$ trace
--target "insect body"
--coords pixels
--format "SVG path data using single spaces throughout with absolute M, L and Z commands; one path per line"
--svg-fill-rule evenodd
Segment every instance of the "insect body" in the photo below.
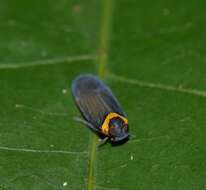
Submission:
M 86 124 L 93 130 L 99 134 L 104 135 L 107 139 L 109 138 L 113 142 L 118 142 L 127 139 L 129 135 L 128 132 L 128 120 L 120 105 L 115 97 L 110 90 L 100 79 L 93 75 L 80 75 L 73 81 L 72 86 L 72 92 L 75 102 L 83 117 Z

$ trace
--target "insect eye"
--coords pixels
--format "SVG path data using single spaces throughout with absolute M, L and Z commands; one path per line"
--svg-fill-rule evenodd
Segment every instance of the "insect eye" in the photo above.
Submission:
M 118 126 L 118 125 L 114 125 L 110 127 L 110 133 L 111 135 L 115 135 L 115 136 L 121 132 L 121 127 Z
M 116 131 L 117 127 L 114 125 L 110 127 L 110 131 L 112 132 Z

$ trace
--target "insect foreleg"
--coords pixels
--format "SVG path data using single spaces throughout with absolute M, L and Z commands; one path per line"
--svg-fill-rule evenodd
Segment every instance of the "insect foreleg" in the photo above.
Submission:
M 109 137 L 105 137 L 104 139 L 100 139 L 100 142 L 97 146 L 98 148 L 104 145 L 109 139 Z
M 77 122 L 81 123 L 87 126 L 97 132 L 99 132 L 93 125 L 84 119 L 83 119 L 79 117 L 73 117 L 73 119 Z

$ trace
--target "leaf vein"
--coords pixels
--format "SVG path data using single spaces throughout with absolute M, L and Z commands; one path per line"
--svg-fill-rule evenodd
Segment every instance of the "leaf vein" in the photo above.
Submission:
M 58 64 L 62 62 L 63 63 L 71 63 L 79 61 L 94 60 L 96 59 L 96 55 L 92 54 L 86 54 L 84 55 L 70 56 L 68 57 L 52 59 L 39 60 L 27 62 L 17 63 L 0 64 L 0 70 L 10 69 L 15 69 L 31 67 L 46 65 L 51 65 Z
M 0 150 L 11 151 L 25 152 L 40 153 L 44 153 L 63 154 L 77 155 L 88 154 L 88 152 L 86 151 L 79 151 L 81 152 L 75 151 L 59 150 L 44 150 L 34 149 L 18 148 L 14 147 L 0 146 Z
M 111 0 L 104 0 L 103 3 L 103 13 L 101 23 L 100 32 L 99 51 L 99 52 L 96 63 L 97 63 L 98 67 L 98 72 L 97 70 L 99 77 L 100 77 L 104 78 L 107 70 L 107 66 L 106 64 L 107 60 L 108 48 L 108 44 L 110 25 L 112 13 L 112 5 L 113 1 Z M 89 147 L 89 157 L 88 162 L 89 160 L 88 167 L 88 179 L 86 189 L 89 190 L 94 190 L 95 188 L 95 174 L 96 154 L 96 145 L 97 139 L 95 134 L 92 134 L 91 138 L 91 142 Z
M 175 86 L 162 84 L 158 83 L 154 83 L 140 80 L 128 78 L 123 76 L 117 75 L 113 73 L 109 73 L 107 76 L 108 78 L 121 82 L 130 84 L 137 85 L 141 87 L 155 88 L 163 90 L 178 92 L 183 93 L 189 94 L 197 96 L 206 97 L 206 91 L 200 90 L 189 88 L 177 87 Z

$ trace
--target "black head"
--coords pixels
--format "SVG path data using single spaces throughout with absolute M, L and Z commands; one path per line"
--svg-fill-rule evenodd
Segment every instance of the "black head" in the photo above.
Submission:
M 109 123 L 109 136 L 112 138 L 110 138 L 112 142 L 117 142 L 122 141 L 128 138 L 129 134 L 128 133 L 128 124 L 127 124 L 119 117 L 114 117 L 116 118 L 111 119 Z

